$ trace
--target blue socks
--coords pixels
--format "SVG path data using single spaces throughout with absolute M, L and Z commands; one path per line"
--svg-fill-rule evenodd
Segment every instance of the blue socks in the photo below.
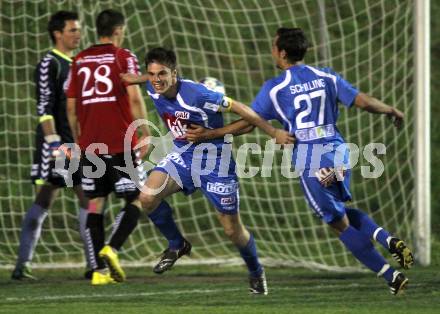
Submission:
M 154 211 L 148 215 L 151 220 L 168 241 L 169 243 L 169 248 L 173 250 L 179 250 L 183 245 L 184 239 L 177 226 L 172 216 L 172 209 L 166 201 L 162 201 Z M 250 235 L 250 239 L 245 247 L 238 247 L 239 252 L 246 264 L 251 277 L 259 277 L 264 270 L 259 262 L 254 239 L 252 235 Z
M 151 213 L 148 216 L 154 224 L 165 237 L 169 243 L 169 248 L 172 250 L 177 250 L 183 247 L 184 239 L 177 226 L 172 216 L 172 209 L 166 201 L 162 201 L 156 209 Z
M 349 226 L 345 231 L 340 234 L 340 239 L 344 244 L 349 251 L 362 263 L 367 267 L 374 272 L 379 276 L 383 276 L 388 282 L 392 281 L 394 269 L 390 266 L 379 252 L 375 249 L 368 236 L 351 226 Z
M 259 262 L 255 243 L 254 238 L 252 234 L 250 234 L 250 238 L 246 246 L 241 248 L 240 247 L 238 248 L 241 256 L 245 262 L 249 271 L 250 276 L 255 278 L 260 276 L 262 274 L 263 270 L 262 266 Z
M 380 243 L 385 249 L 389 250 L 389 242 L 392 238 L 388 232 L 382 228 L 377 225 L 368 215 L 358 209 L 346 208 L 346 213 L 352 226 L 370 238 Z

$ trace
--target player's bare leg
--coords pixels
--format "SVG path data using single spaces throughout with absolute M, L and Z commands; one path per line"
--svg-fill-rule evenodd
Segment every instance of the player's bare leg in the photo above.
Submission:
M 147 214 L 151 214 L 159 205 L 165 198 L 181 190 L 181 187 L 177 184 L 175 180 L 171 178 L 169 174 L 159 171 L 155 170 L 150 173 L 146 182 L 141 192 L 140 196 L 140 200 L 143 208 Z
M 185 255 L 190 255 L 192 246 L 181 234 L 172 216 L 172 209 L 164 199 L 169 196 L 181 190 L 180 186 L 166 173 L 159 171 L 152 171 L 149 176 L 141 192 L 140 199 L 142 204 L 142 208 L 145 210 L 149 217 L 162 234 L 166 237 L 170 245 L 164 251 L 158 264 L 152 269 L 155 273 L 160 274 L 170 269 L 179 258 Z
M 44 221 L 47 216 L 47 212 L 56 197 L 58 187 L 51 184 L 44 184 L 36 187 L 36 197 L 34 202 L 27 212 L 23 220 L 20 238 L 20 242 L 16 266 L 11 275 L 11 278 L 16 280 L 27 279 L 36 279 L 31 273 L 30 265 L 29 264 L 33 256 L 35 247 L 38 240 L 40 238 L 42 226 Z
M 218 213 L 218 218 L 223 227 L 225 233 L 232 242 L 238 247 L 242 247 L 246 246 L 250 238 L 250 234 L 243 224 L 242 224 L 240 216 L 237 214 L 233 215 L 229 215 Z
M 238 249 L 249 270 L 249 276 L 250 292 L 254 294 L 260 294 L 267 295 L 268 291 L 265 273 L 263 268 L 259 262 L 258 259 L 255 242 L 253 237 L 245 227 L 241 221 L 239 214 L 228 215 L 222 213 L 218 213 L 218 218 L 224 229 L 225 233 Z

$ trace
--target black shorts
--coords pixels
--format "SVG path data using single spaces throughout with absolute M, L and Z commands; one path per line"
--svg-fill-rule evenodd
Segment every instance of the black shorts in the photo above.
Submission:
M 37 133 L 36 140 L 36 148 L 34 152 L 32 168 L 31 169 L 31 179 L 33 184 L 40 185 L 48 182 L 59 187 L 66 187 L 66 178 L 71 175 L 74 186 L 81 184 L 81 177 L 80 168 L 76 171 L 70 174 L 68 172 L 70 160 L 66 158 L 63 168 L 55 168 L 55 160 L 52 158 L 49 146 L 45 141 L 43 136 Z
M 123 153 L 112 155 L 92 155 L 99 160 L 95 161 L 91 160 L 84 153 L 81 158 L 82 178 L 82 188 L 86 196 L 90 198 L 105 197 L 113 191 L 118 198 L 123 198 L 129 201 L 135 200 L 140 193 L 139 187 L 142 186 L 146 178 L 146 174 L 140 165 L 141 161 L 133 151 L 131 153 L 131 164 L 133 170 L 130 174 L 116 168 L 119 167 L 125 168 L 126 166 Z M 90 175 L 90 170 L 94 172 L 94 175 Z M 101 168 L 105 165 L 105 169 Z

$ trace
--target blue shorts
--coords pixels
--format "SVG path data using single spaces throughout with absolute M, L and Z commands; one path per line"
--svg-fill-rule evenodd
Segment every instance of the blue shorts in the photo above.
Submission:
M 315 174 L 316 170 L 307 169 L 300 175 L 300 181 L 306 200 L 316 215 L 327 223 L 335 222 L 341 219 L 345 214 L 345 202 L 351 200 L 350 185 L 351 170 L 346 170 L 344 177 L 342 181 L 336 181 L 328 187 L 322 186 Z
M 161 171 L 170 175 L 182 189 L 186 195 L 192 194 L 199 187 L 202 192 L 220 213 L 231 215 L 239 213 L 239 185 L 236 173 L 236 164 L 232 157 L 228 158 L 222 162 L 220 157 L 208 159 L 193 159 L 193 154 L 189 153 L 184 153 L 172 152 L 162 159 L 153 170 Z

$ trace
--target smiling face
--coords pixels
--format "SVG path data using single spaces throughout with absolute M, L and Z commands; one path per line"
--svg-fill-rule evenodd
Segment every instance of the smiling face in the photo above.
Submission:
M 62 31 L 56 31 L 53 33 L 56 39 L 57 46 L 60 45 L 63 51 L 68 51 L 74 50 L 79 47 L 81 36 L 81 28 L 78 20 L 66 20 L 65 25 Z
M 148 64 L 147 71 L 148 79 L 152 85 L 156 93 L 167 96 L 173 96 L 172 94 L 174 93 L 177 81 L 177 71 L 170 68 L 165 65 L 156 62 L 152 62 Z

